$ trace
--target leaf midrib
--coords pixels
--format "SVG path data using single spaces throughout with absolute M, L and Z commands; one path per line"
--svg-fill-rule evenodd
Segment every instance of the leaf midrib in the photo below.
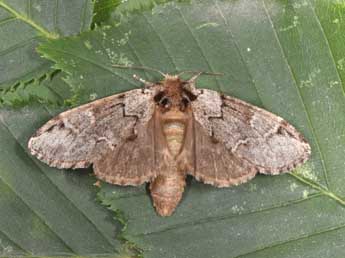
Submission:
M 233 257 L 235 258 L 239 258 L 244 257 L 247 255 L 255 254 L 256 253 L 272 248 L 285 245 L 291 243 L 299 241 L 303 239 L 307 239 L 318 235 L 324 234 L 335 231 L 345 228 L 345 223 L 339 225 L 334 227 L 330 227 L 324 230 L 319 231 L 311 233 L 312 234 L 306 234 L 296 238 L 292 238 L 288 240 L 279 242 L 276 243 L 265 247 L 259 248 L 250 252 L 238 255 L 239 256 Z
M 0 0 L 0 6 L 7 10 L 7 11 L 13 15 L 17 18 L 21 20 L 29 25 L 34 28 L 47 38 L 50 39 L 55 39 L 59 38 L 59 35 L 55 33 L 50 32 L 43 27 L 39 25 L 29 18 L 21 14 L 15 10 L 7 4 L 2 1 L 4 0 Z

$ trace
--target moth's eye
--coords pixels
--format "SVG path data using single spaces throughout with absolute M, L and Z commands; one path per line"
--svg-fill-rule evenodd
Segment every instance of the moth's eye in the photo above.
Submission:
M 160 102 L 160 105 L 165 107 L 169 105 L 170 104 L 170 100 L 166 97 L 164 97 L 160 100 L 159 104 Z
M 154 96 L 154 100 L 157 104 L 158 103 L 162 100 L 161 99 L 165 97 L 164 95 L 165 95 L 164 91 L 160 91 L 159 93 Z

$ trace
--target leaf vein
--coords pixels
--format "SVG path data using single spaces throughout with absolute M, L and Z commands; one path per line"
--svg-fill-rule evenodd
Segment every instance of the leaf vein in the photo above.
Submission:
M 24 47 L 33 41 L 37 40 L 37 39 L 41 38 L 40 36 L 36 36 L 31 38 L 30 38 L 16 44 L 7 49 L 4 50 L 0 52 L 0 57 L 5 55 L 11 52 L 20 48 L 23 48 Z
M 53 22 L 54 26 L 54 31 L 58 32 L 59 31 L 58 24 L 58 12 L 59 0 L 55 0 L 54 5 L 54 11 L 53 16 L 54 24 Z
M 133 48 L 131 43 L 130 42 L 129 40 L 128 43 L 127 43 L 130 49 L 137 60 L 140 66 L 144 66 L 144 65 L 136 51 L 135 48 Z M 145 70 L 143 70 L 146 76 L 147 76 L 147 71 Z M 119 28 L 119 29 L 121 32 L 122 33 L 124 32 Z
M 31 253 L 16 242 L 7 235 L 9 234 L 7 234 L 2 230 L 0 230 L 0 233 L 6 237 L 11 243 L 12 244 L 16 246 L 17 248 L 21 250 L 28 255 L 32 254 Z M 0 240 L 0 245 L 1 243 L 1 238 Z M 2 181 L 1 178 L 0 181 Z
M 143 16 L 146 22 L 151 28 L 152 30 L 156 35 L 168 56 L 169 60 L 171 63 L 175 68 L 176 71 L 177 67 L 177 66 L 174 61 L 172 57 L 172 56 L 168 50 L 168 48 L 165 42 L 159 34 L 154 27 L 149 21 L 145 15 L 144 13 Z
M 19 19 L 28 24 L 32 27 L 34 28 L 41 33 L 46 37 L 51 39 L 55 39 L 59 37 L 58 35 L 50 32 L 41 26 L 36 23 L 32 20 L 25 16 L 21 14 L 5 3 L 4 4 L 3 0 L 0 0 L 0 6 L 2 7 L 10 13 L 12 14 Z
M 345 83 L 343 82 L 338 70 L 337 66 L 335 62 L 335 58 L 331 47 L 329 41 L 327 37 L 324 29 L 321 23 L 320 19 L 316 13 L 314 8 L 310 2 L 310 0 L 308 0 L 309 4 L 310 4 L 313 15 L 314 15 L 319 27 L 321 31 L 327 46 L 329 52 L 332 58 L 331 57 L 333 65 L 333 66 L 337 74 L 337 76 L 342 85 L 341 89 L 342 89 L 343 96 L 345 96 L 345 88 L 344 90 Z M 328 2 L 328 7 L 330 3 L 331 2 Z
M 27 15 L 29 19 L 33 20 L 32 19 L 31 8 L 31 0 L 28 0 L 27 5 L 27 11 L 28 15 Z
M 199 41 L 193 32 L 190 26 L 187 22 L 187 21 L 184 16 L 180 10 L 181 9 L 177 9 L 182 19 L 189 31 L 197 46 L 202 56 L 211 72 L 214 72 L 214 70 L 211 65 L 206 56 L 201 46 Z M 219 82 L 218 78 L 216 77 L 215 76 L 215 80 L 217 83 L 218 88 L 222 91 L 222 86 Z
M 0 26 L 2 26 L 6 24 L 7 23 L 12 22 L 18 20 L 18 18 L 13 16 L 11 17 L 9 17 L 0 21 Z
M 276 29 L 273 23 L 270 15 L 267 9 L 267 7 L 265 3 L 265 0 L 261 0 L 267 17 L 272 27 L 273 32 L 277 42 L 281 51 L 281 53 L 286 61 L 287 66 L 294 83 L 292 84 L 294 85 L 296 89 L 302 105 L 306 115 L 307 121 L 308 124 L 314 139 L 315 139 L 316 148 L 320 154 L 320 159 L 323 169 L 323 173 L 325 180 L 327 188 L 329 187 L 328 178 L 327 174 L 328 175 L 323 153 L 321 149 L 318 137 L 315 131 L 315 129 L 312 123 L 309 112 L 305 104 L 305 101 L 299 88 L 297 84 L 297 80 L 295 75 L 288 60 L 285 52 L 282 46 L 279 38 L 277 34 Z
M 230 34 L 231 38 L 233 41 L 237 51 L 239 54 L 241 58 L 241 61 L 245 64 L 244 66 L 246 69 L 247 73 L 250 77 L 250 81 L 253 86 L 254 89 L 262 107 L 264 107 L 264 105 L 261 97 L 260 96 L 258 89 L 253 79 L 253 77 L 250 71 L 243 55 L 238 45 L 238 42 L 236 41 L 234 36 L 229 25 L 229 23 L 227 19 L 219 6 L 218 2 L 217 0 L 213 0 L 219 13 L 223 20 L 227 30 Z
M 82 15 L 81 19 L 80 32 L 81 32 L 86 28 L 84 28 L 86 21 L 85 23 L 86 18 L 86 14 L 88 1 L 86 0 L 84 0 L 84 3 L 82 8 L 81 17 Z
M 289 174 L 305 184 L 319 191 L 324 195 L 329 197 L 332 199 L 333 199 L 339 203 L 343 206 L 345 206 L 345 200 L 344 200 L 331 191 L 330 191 L 319 184 L 311 180 L 309 180 L 295 173 L 291 173 Z
M 254 254 L 264 250 L 272 248 L 281 246 L 287 244 L 299 241 L 305 239 L 312 238 L 312 237 L 327 233 L 329 233 L 333 231 L 341 230 L 341 229 L 345 228 L 345 224 L 342 224 L 335 227 L 330 227 L 324 230 L 319 231 L 311 233 L 312 234 L 306 234 L 296 238 L 292 238 L 285 241 L 273 243 L 274 244 L 264 247 L 263 247 L 247 253 L 239 255 L 233 258 L 239 258 L 244 257 L 247 255 Z
M 278 205 L 274 205 L 266 208 L 254 210 L 250 210 L 250 211 L 237 214 L 233 214 L 233 213 L 225 215 L 203 218 L 199 220 L 190 222 L 186 222 L 174 225 L 158 231 L 154 231 L 137 234 L 134 235 L 135 237 L 142 236 L 157 234 L 164 232 L 178 229 L 188 227 L 192 227 L 198 225 L 206 224 L 209 223 L 213 223 L 219 221 L 231 219 L 240 216 L 245 216 L 277 209 L 304 202 L 311 199 L 321 196 L 320 192 L 315 194 L 311 194 L 306 198 L 302 198 L 285 202 Z

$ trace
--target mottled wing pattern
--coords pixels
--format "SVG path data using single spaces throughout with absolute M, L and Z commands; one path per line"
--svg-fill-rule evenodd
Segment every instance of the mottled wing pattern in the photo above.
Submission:
M 220 187 L 226 187 L 232 185 L 237 185 L 245 182 L 254 177 L 257 172 L 254 166 L 247 161 L 236 156 L 228 149 L 224 145 L 213 141 L 204 128 L 196 121 L 194 126 L 195 150 L 194 148 L 195 160 L 194 169 L 191 173 L 197 180 Z
M 125 141 L 117 148 L 113 150 L 108 150 L 108 152 L 98 160 L 93 165 L 95 175 L 99 178 L 109 183 L 121 185 L 139 185 L 145 182 L 151 181 L 156 175 L 155 161 L 154 156 L 155 156 L 154 149 L 154 129 L 153 127 L 154 119 L 152 119 L 146 124 L 139 124 L 136 128 L 137 134 L 135 138 Z
M 281 118 L 269 112 L 232 97 L 226 96 L 222 96 L 218 93 L 214 91 L 205 89 L 200 91 L 196 100 L 192 102 L 193 113 L 196 121 L 209 136 L 219 143 L 213 147 L 220 149 L 224 146 L 230 159 L 237 164 L 241 163 L 246 169 L 239 169 L 239 166 L 231 167 L 224 173 L 228 173 L 229 181 L 228 185 L 241 174 L 246 180 L 252 177 L 257 172 L 268 174 L 276 174 L 288 171 L 307 160 L 310 154 L 310 147 L 303 137 L 296 129 Z M 217 185 L 219 180 L 214 177 L 208 179 L 209 183 Z M 200 155 L 204 157 L 206 152 L 201 153 L 197 146 L 196 156 Z M 196 176 L 199 173 L 204 174 L 208 172 L 205 169 L 204 172 L 195 171 Z M 196 166 L 198 168 L 201 159 L 198 159 Z M 209 172 L 206 176 L 210 176 Z M 217 150 L 208 151 L 213 152 Z
M 49 121 L 37 131 L 37 132 L 29 141 L 28 146 L 32 154 L 36 156 L 41 160 L 51 166 L 62 168 L 82 168 L 87 167 L 92 163 L 96 162 L 105 156 L 110 157 L 112 153 L 118 153 L 121 147 L 123 150 L 124 143 L 133 137 L 138 131 L 137 127 L 145 128 L 152 116 L 154 111 L 154 103 L 152 99 L 155 91 L 154 87 L 149 90 L 144 91 L 140 89 L 134 90 L 104 98 L 62 113 Z M 116 165 L 114 166 L 112 172 L 117 173 Z M 150 171 L 143 170 L 143 174 Z

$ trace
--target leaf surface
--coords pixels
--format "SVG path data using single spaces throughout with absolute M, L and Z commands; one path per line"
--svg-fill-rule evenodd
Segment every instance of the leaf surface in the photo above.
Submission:
M 307 0 L 303 1 L 279 0 L 242 0 L 238 1 L 193 1 L 189 4 L 178 4 L 174 2 L 156 7 L 151 11 L 130 15 L 121 21 L 120 26 L 99 28 L 72 38 L 51 40 L 39 47 L 40 53 L 55 62 L 56 66 L 68 74 L 66 81 L 78 91 L 78 101 L 85 102 L 100 97 L 139 87 L 140 83 L 132 79 L 132 73 L 140 74 L 143 78 L 153 81 L 161 79 L 158 74 L 111 68 L 112 63 L 131 64 L 150 66 L 171 73 L 184 70 L 212 71 L 225 73 L 223 77 L 202 77 L 198 82 L 198 87 L 215 89 L 262 107 L 283 117 L 294 125 L 306 136 L 312 147 L 312 157 L 309 162 L 290 174 L 272 177 L 259 175 L 249 183 L 236 187 L 219 189 L 193 181 L 189 182 L 182 201 L 173 216 L 166 218 L 157 217 L 145 187 L 119 187 L 103 184 L 99 196 L 105 206 L 116 212 L 121 221 L 125 218 L 124 237 L 143 249 L 145 257 L 161 258 L 184 257 L 280 257 L 344 257 L 345 220 L 344 157 L 345 152 L 344 115 L 345 108 L 344 93 L 345 63 L 343 37 L 345 30 L 344 10 L 345 6 L 342 1 Z M 1 117 L 6 129 L 3 133 L 3 140 L 24 145 L 26 138 L 46 119 L 45 112 L 33 110 L 24 129 L 20 129 L 17 122 L 22 119 L 23 113 L 4 111 Z M 31 168 L 29 174 L 22 173 L 21 162 L 44 166 L 13 147 L 10 151 L 17 153 L 19 160 L 2 162 L 11 173 L 5 173 L 4 181 L 22 197 L 31 198 L 28 190 L 19 188 L 18 176 L 32 177 L 29 185 L 35 186 L 37 178 L 50 168 L 37 172 L 38 168 Z M 67 197 L 79 180 L 79 174 L 69 175 L 75 177 L 74 184 L 54 171 L 48 175 L 56 186 L 70 186 Z M 28 204 L 46 221 L 52 223 L 54 216 L 32 201 Z M 11 243 L 19 226 L 6 227 L 6 223 L 0 226 L 6 237 L 3 243 Z M 66 231 L 56 232 L 75 249 L 76 245 L 68 238 L 70 221 L 66 219 Z M 64 250 L 63 244 L 54 239 L 49 238 L 58 250 Z M 83 230 L 78 219 L 74 229 Z M 53 231 L 57 230 L 55 223 L 49 224 Z M 25 246 L 24 236 L 18 246 Z M 54 199 L 54 203 L 65 203 L 59 199 Z M 75 197 L 74 205 L 78 204 L 80 199 Z M 91 251 L 84 245 L 80 250 Z M 10 138 L 6 132 L 15 135 Z M 83 210 L 87 217 L 89 211 Z
M 89 28 L 92 18 L 93 4 L 91 0 L 75 0 L 71 1 L 67 0 L 46 1 L 30 0 L 0 0 L 0 36 L 1 40 L 0 49 L 0 89 L 5 89 L 15 84 L 19 81 L 29 81 L 33 78 L 41 76 L 49 70 L 51 63 L 43 59 L 36 53 L 35 49 L 37 45 L 47 39 L 58 38 L 62 36 L 66 36 L 76 34 Z

